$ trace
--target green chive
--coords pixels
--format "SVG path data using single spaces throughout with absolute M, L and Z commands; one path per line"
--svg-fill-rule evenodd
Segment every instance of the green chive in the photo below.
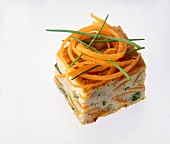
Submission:
M 60 74 L 62 74 L 59 68 L 57 63 L 54 65 L 57 70 Z
M 126 55 L 128 55 L 139 50 L 144 49 L 146 48 L 144 47 L 139 47 L 141 48 L 134 49 L 127 52 L 126 51 Z
M 115 40 L 106 39 L 102 40 L 94 40 L 93 43 L 98 42 L 118 42 Z M 130 41 L 134 41 L 143 40 L 145 39 L 142 38 L 138 39 L 127 39 Z M 83 42 L 88 43 L 92 40 L 83 40 Z
M 141 38 L 137 39 L 129 39 L 127 40 L 134 41 L 145 40 L 144 38 Z
M 103 106 L 105 106 L 107 103 L 108 102 L 104 100 L 103 102 Z
M 82 52 L 69 66 L 70 67 L 74 65 L 75 63 L 76 62 L 80 59 L 83 54 Z
M 140 48 L 140 46 L 133 42 L 127 39 L 112 37 L 102 35 L 98 35 L 97 38 L 103 38 L 115 41 L 118 41 L 127 43 L 137 48 Z M 70 30 L 56 29 L 48 29 L 45 31 L 56 32 L 66 32 L 78 34 L 89 36 L 94 37 L 97 35 L 95 34 L 84 32 L 77 31 L 73 30 Z
M 90 68 L 85 71 L 82 72 L 71 79 L 72 80 L 73 80 L 83 74 L 86 73 L 91 70 L 96 68 L 100 66 L 101 65 L 97 65 L 95 66 Z
M 111 60 L 107 60 L 111 63 L 124 74 L 129 81 L 131 80 L 131 78 L 127 73 L 127 72 L 123 70 L 120 66 L 113 61 Z
M 111 60 L 108 60 L 108 62 L 110 62 L 112 64 L 124 74 L 128 80 L 131 80 L 130 76 L 124 71 L 121 67 Z M 81 43 L 86 46 L 87 46 L 87 44 L 80 40 L 72 36 L 70 37 L 72 38 L 79 42 L 80 43 Z M 99 54 L 100 54 L 102 53 L 97 50 L 91 47 L 89 47 L 89 48 Z M 84 73 L 83 72 L 83 74 L 84 74 Z M 80 74 L 79 75 L 80 77 Z
M 101 31 L 105 24 L 108 17 L 108 15 L 107 15 L 104 21 L 97 34 L 95 35 L 94 36 L 94 37 L 86 48 L 88 49 L 92 44 L 93 42 L 97 37 Z M 77 57 L 69 66 L 70 67 L 71 67 L 80 59 L 83 54 L 83 53 Z
M 132 101 L 135 101 L 140 98 L 140 92 L 136 92 L 132 97 Z
M 80 97 L 76 94 L 75 90 L 73 96 L 73 97 L 77 99 Z

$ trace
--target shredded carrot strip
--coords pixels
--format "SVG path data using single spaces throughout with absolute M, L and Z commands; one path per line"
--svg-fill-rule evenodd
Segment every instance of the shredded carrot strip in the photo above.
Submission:
M 89 15 L 97 21 L 101 23 L 103 23 L 105 21 L 101 19 L 96 16 L 92 13 Z M 105 25 L 110 28 L 111 28 L 111 27 L 107 22 Z
M 123 52 L 115 54 L 108 54 L 110 55 L 106 54 L 99 54 L 95 52 L 93 52 L 93 51 L 89 49 L 83 48 L 84 46 L 82 44 L 78 44 L 76 48 L 79 52 L 83 53 L 91 57 L 98 59 L 107 60 L 111 60 L 115 61 L 120 58 L 123 56 L 121 55 L 124 55 L 126 51 L 123 53 Z
M 120 98 L 114 100 L 120 103 L 125 103 L 129 101 L 130 100 L 123 99 L 118 99 Z
M 96 46 L 92 44 L 93 50 L 78 42 L 74 39 L 69 36 L 73 36 L 78 39 L 83 41 L 84 40 L 90 40 L 94 39 L 91 37 L 79 34 L 71 34 L 64 40 L 58 53 L 58 55 L 65 66 L 67 71 L 63 74 L 59 74 L 57 78 L 66 78 L 69 84 L 75 87 L 80 88 L 87 88 L 87 89 L 105 84 L 106 83 L 110 80 L 112 80 L 120 77 L 124 74 L 121 72 L 116 70 L 116 67 L 111 63 L 108 61 L 112 61 L 118 65 L 122 67 L 125 72 L 129 72 L 138 62 L 140 59 L 140 54 L 136 54 L 132 56 L 130 54 L 127 58 L 126 56 L 127 48 L 127 43 L 121 42 L 105 42 L 105 44 L 100 47 L 100 43 L 97 48 Z M 124 31 L 120 32 L 120 27 L 111 26 L 107 23 L 105 23 L 105 24 L 101 31 L 99 35 L 103 35 L 111 37 L 120 38 L 126 38 L 123 32 Z M 97 33 L 101 27 L 104 21 L 96 16 L 92 14 L 91 15 L 91 16 L 95 21 L 90 25 L 82 28 L 77 31 L 92 33 Z M 71 78 L 97 65 L 98 65 L 100 65 L 99 66 L 79 76 L 84 79 L 92 82 L 85 84 L 83 84 L 75 80 L 71 80 Z M 72 63 L 81 54 L 81 58 L 77 61 L 75 63 L 72 67 L 68 67 L 70 63 L 67 62 L 68 58 Z M 95 48 L 99 52 L 94 51 Z
M 112 48 L 110 49 L 106 49 L 108 50 L 104 51 L 104 54 L 114 54 L 118 51 L 117 50 Z
M 107 48 L 110 49 L 110 43 L 108 42 L 106 42 Z
M 123 75 L 123 73 L 122 72 L 118 72 L 113 74 L 101 76 L 99 75 L 93 75 L 85 74 L 81 75 L 81 77 L 93 80 L 109 80 L 117 78 Z M 138 57 L 128 66 L 124 69 L 127 73 L 131 68 L 135 66 L 138 61 L 139 61 L 140 55 L 138 55 Z

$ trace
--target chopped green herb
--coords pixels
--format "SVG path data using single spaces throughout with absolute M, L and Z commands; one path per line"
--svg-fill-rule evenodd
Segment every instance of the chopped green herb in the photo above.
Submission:
M 68 42 L 72 41 L 70 40 L 66 41 Z M 61 41 L 64 42 L 64 40 Z
M 132 97 L 132 101 L 135 101 L 140 98 L 140 92 L 136 92 Z
M 75 91 L 73 95 L 75 99 L 76 97 L 78 100 L 79 97 L 76 93 Z
M 62 74 L 59 68 L 57 63 L 54 65 L 57 70 L 60 74 Z
M 107 103 L 108 102 L 104 100 L 103 102 L 103 106 L 105 106 Z
M 103 93 L 101 91 L 100 94 L 99 92 L 97 96 L 99 96 Z
M 107 110 L 111 110 L 112 106 L 112 104 L 109 104 L 106 108 Z
M 63 88 L 59 85 L 60 90 L 65 96 L 67 99 L 67 94 Z
M 97 104 L 92 102 L 91 105 L 93 106 L 97 106 L 95 105 Z
M 95 105 L 99 104 L 99 102 L 93 103 L 95 102 L 91 102 L 91 106 L 97 106 Z
M 75 107 L 71 106 L 72 110 L 74 110 L 74 108 Z
M 125 87 L 125 92 L 128 88 L 130 87 Z

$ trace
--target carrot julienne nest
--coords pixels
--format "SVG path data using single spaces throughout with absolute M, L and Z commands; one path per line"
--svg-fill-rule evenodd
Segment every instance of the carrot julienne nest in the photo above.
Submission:
M 77 31 L 87 33 L 93 36 L 83 34 L 73 33 L 66 38 L 62 43 L 60 50 L 57 54 L 65 66 L 66 70 L 64 74 L 59 74 L 57 78 L 66 78 L 69 84 L 75 87 L 82 88 L 90 88 L 102 85 L 106 83 L 111 80 L 118 78 L 125 74 L 122 71 L 127 73 L 140 61 L 141 55 L 136 51 L 134 46 L 129 43 L 124 42 L 118 39 L 128 40 L 128 38 L 120 26 L 116 27 L 117 26 L 112 26 L 107 23 L 103 20 L 92 14 L 90 15 L 95 21 L 90 25 L 82 28 Z M 112 41 L 106 38 L 114 38 L 119 40 Z M 129 52 L 134 50 L 134 52 L 127 54 Z M 93 37 L 98 34 L 95 39 Z M 84 83 L 79 81 L 84 80 Z M 121 72 L 118 68 L 122 69 Z M 89 47 L 89 43 L 91 44 Z

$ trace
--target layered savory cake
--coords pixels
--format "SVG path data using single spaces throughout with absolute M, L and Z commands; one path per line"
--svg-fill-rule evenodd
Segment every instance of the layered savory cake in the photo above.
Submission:
M 63 41 L 60 49 L 57 54 L 57 58 L 55 66 L 55 75 L 54 79 L 56 84 L 59 89 L 64 95 L 68 103 L 73 110 L 75 114 L 79 120 L 81 124 L 87 124 L 95 122 L 99 117 L 106 116 L 117 111 L 123 107 L 126 107 L 142 100 L 145 98 L 145 87 L 144 83 L 145 79 L 145 72 L 146 66 L 143 59 L 138 51 L 143 48 L 136 44 L 133 40 L 143 40 L 141 39 L 129 39 L 124 32 L 120 26 L 111 26 L 106 22 L 107 18 L 103 20 L 92 14 L 91 15 L 95 21 L 91 25 L 84 27 L 77 31 L 69 30 L 50 30 L 48 31 L 65 32 L 70 32 L 71 34 Z

